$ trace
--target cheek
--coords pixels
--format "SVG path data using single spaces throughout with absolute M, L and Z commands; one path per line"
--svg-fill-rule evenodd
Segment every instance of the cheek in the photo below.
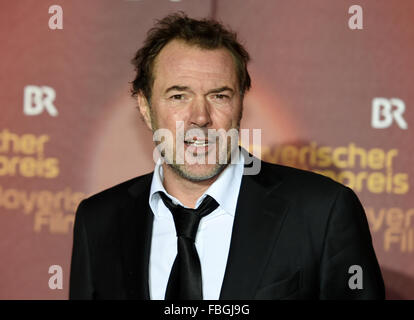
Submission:
M 237 124 L 240 117 L 240 111 L 241 109 L 237 107 L 233 107 L 229 108 L 221 109 L 216 109 L 212 115 L 213 121 L 216 125 L 222 128 L 229 128 L 234 126 Z
M 157 104 L 156 108 L 154 108 L 155 112 L 154 111 L 153 115 L 157 122 L 159 128 L 166 128 L 175 131 L 176 121 L 186 121 L 186 115 L 184 111 L 177 108 L 173 108 L 164 103 L 160 102 L 162 103 Z
M 183 126 L 183 128 L 185 128 L 188 120 L 189 118 L 189 113 L 184 110 L 183 109 L 179 110 L 176 109 L 170 112 L 169 112 L 166 120 L 171 128 L 174 128 L 174 133 L 176 128 L 176 127 Z

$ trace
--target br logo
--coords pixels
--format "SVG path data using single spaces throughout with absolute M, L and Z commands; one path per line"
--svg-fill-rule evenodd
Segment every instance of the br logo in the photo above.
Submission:
M 407 123 L 402 115 L 405 111 L 405 106 L 404 102 L 400 99 L 396 98 L 386 99 L 388 98 L 374 98 L 372 102 L 372 111 L 371 124 L 373 128 L 380 129 L 384 129 L 390 127 L 394 121 L 402 129 L 407 129 L 408 127 Z
M 39 86 L 29 85 L 24 87 L 24 96 L 23 111 L 25 115 L 31 116 L 40 115 L 43 111 L 47 111 L 51 116 L 57 116 L 58 112 L 56 108 L 53 103 L 55 99 L 56 95 L 55 91 L 53 88 L 46 86 Z

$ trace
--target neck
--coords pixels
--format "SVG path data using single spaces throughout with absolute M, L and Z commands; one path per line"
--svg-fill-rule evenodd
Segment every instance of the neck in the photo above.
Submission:
M 184 205 L 191 208 L 195 208 L 196 203 L 198 198 L 209 188 L 209 186 L 215 182 L 220 174 L 217 175 L 209 179 L 201 181 L 192 181 L 184 178 L 178 174 L 170 167 L 164 163 L 163 166 L 164 179 L 163 183 L 164 187 L 168 193 L 178 199 Z

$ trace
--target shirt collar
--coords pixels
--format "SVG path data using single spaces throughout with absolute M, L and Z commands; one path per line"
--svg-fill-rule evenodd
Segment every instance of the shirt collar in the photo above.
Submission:
M 234 216 L 236 208 L 238 195 L 243 174 L 245 160 L 242 152 L 239 152 L 239 159 L 234 163 L 230 163 L 223 171 L 218 178 L 197 201 L 196 208 L 201 204 L 206 195 L 210 195 L 212 197 L 218 202 L 220 207 L 227 213 Z M 160 158 L 155 165 L 150 191 L 149 204 L 156 218 L 163 216 L 163 211 L 158 209 L 159 200 L 161 199 L 158 193 L 163 192 L 176 204 L 184 205 L 176 198 L 167 193 L 163 185 L 163 170 Z
M 244 157 L 242 153 L 243 152 L 239 152 L 239 157 L 238 161 L 234 164 L 230 163 L 220 175 L 216 181 L 208 188 L 203 196 L 198 199 L 197 205 L 202 201 L 207 194 L 214 198 L 219 204 L 221 208 L 225 210 L 229 214 L 233 216 L 235 213 L 240 186 L 244 170 Z

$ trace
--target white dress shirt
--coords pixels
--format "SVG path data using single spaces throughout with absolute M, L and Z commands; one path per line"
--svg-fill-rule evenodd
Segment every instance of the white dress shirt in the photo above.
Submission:
M 202 279 L 203 299 L 208 300 L 215 300 L 219 299 L 222 284 L 226 267 L 237 201 L 244 168 L 244 158 L 241 152 L 236 164 L 229 164 L 217 179 L 197 201 L 196 208 L 200 205 L 207 194 L 215 199 L 219 204 L 218 208 L 201 220 L 196 237 L 195 244 L 200 259 Z M 155 300 L 163 300 L 164 298 L 171 269 L 177 254 L 177 239 L 175 225 L 172 215 L 157 192 L 161 191 L 171 198 L 174 203 L 182 205 L 180 201 L 167 193 L 163 185 L 163 169 L 159 160 L 155 167 L 151 185 L 149 203 L 154 215 L 149 267 L 149 281 L 150 299 Z

